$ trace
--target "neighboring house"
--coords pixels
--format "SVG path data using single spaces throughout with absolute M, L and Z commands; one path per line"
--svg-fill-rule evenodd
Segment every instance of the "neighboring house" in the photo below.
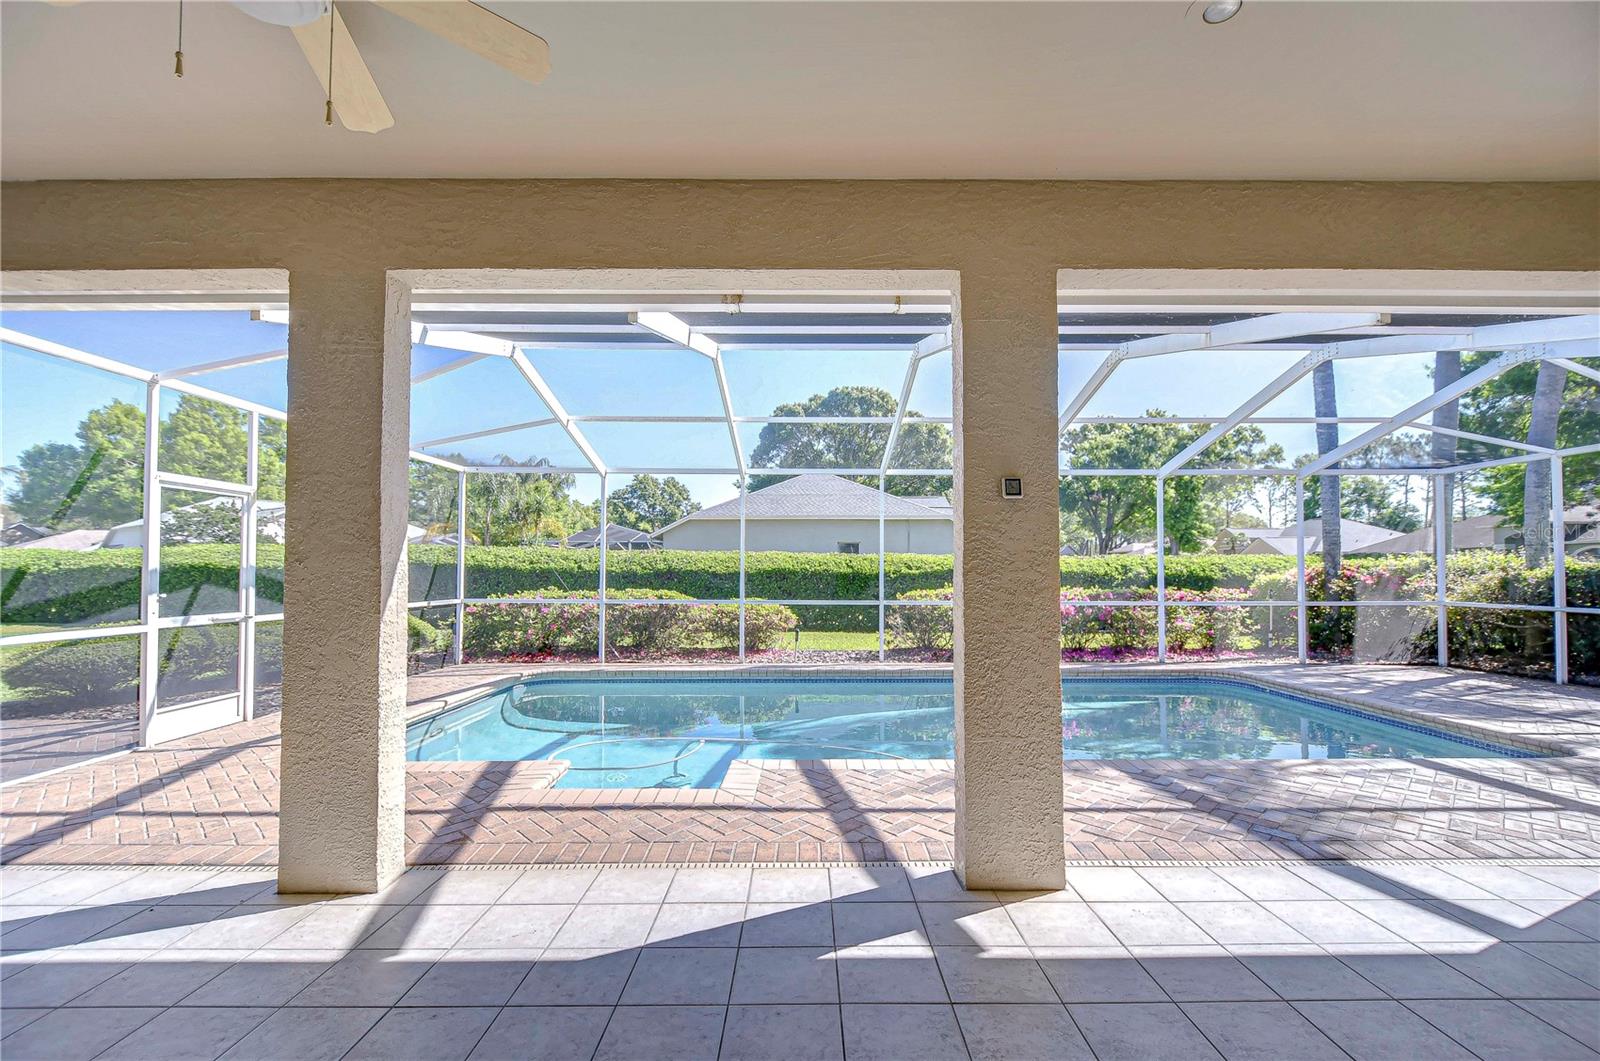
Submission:
M 1456 521 L 1452 524 L 1451 550 L 1490 550 L 1501 552 L 1520 548 L 1523 536 L 1520 524 L 1508 522 L 1504 515 L 1485 514 Z M 1567 553 L 1572 556 L 1595 557 L 1600 554 L 1600 507 L 1581 504 L 1567 510 L 1564 516 Z M 1428 553 L 1434 550 L 1434 530 L 1430 525 L 1415 531 L 1360 548 L 1345 548 L 1346 554 L 1411 553 Z
M 5 525 L 0 531 L 0 545 L 15 546 L 54 535 L 50 529 L 21 522 L 12 522 Z
M 1592 561 L 1600 561 L 1600 506 L 1585 504 L 1567 509 L 1564 515 L 1566 535 L 1566 550 L 1568 555 Z
M 283 513 L 284 504 L 280 501 L 259 501 L 257 507 L 259 539 L 282 542 Z M 106 532 L 101 548 L 140 548 L 143 544 L 143 519 L 138 519 L 116 525 Z M 179 509 L 222 508 L 237 510 L 240 504 L 239 499 L 229 496 L 216 496 Z M 162 522 L 170 522 L 174 511 L 162 513 Z
M 1235 528 L 1228 533 L 1247 539 L 1249 544 L 1236 552 L 1258 555 L 1296 555 L 1301 524 L 1297 523 L 1283 528 Z M 1391 529 L 1352 520 L 1340 520 L 1341 548 L 1345 554 L 1389 551 L 1370 548 L 1377 544 L 1401 536 Z M 1321 520 L 1304 520 L 1305 548 L 1308 556 L 1320 552 Z
M 879 537 L 880 493 L 875 489 L 832 474 L 802 474 L 750 493 L 745 498 L 746 548 L 753 551 L 877 553 Z M 917 498 L 882 495 L 886 552 L 945 554 L 953 552 L 953 509 L 947 498 Z M 738 550 L 740 502 L 735 499 L 690 514 L 657 532 L 664 548 L 688 550 Z
M 1505 517 L 1491 514 L 1471 517 L 1452 523 L 1451 550 L 1486 549 L 1505 551 L 1508 537 L 1515 536 L 1520 541 L 1521 527 L 1502 524 Z M 1428 525 L 1411 532 L 1394 537 L 1376 544 L 1358 548 L 1346 548 L 1346 554 L 1432 553 L 1435 545 L 1435 531 L 1433 526 Z
M 49 549 L 71 551 L 90 551 L 100 547 L 108 532 L 100 529 L 80 529 L 51 534 L 7 546 L 19 549 Z
M 659 540 L 646 532 L 620 524 L 608 523 L 606 527 L 605 541 L 607 550 L 645 550 L 659 548 L 661 544 Z M 597 548 L 599 541 L 599 527 L 580 531 L 567 537 L 563 543 L 566 547 L 579 548 Z
M 1582 531 L 1574 537 L 1569 537 L 1567 544 L 1567 552 L 1569 556 L 1593 562 L 1600 562 L 1600 523 Z

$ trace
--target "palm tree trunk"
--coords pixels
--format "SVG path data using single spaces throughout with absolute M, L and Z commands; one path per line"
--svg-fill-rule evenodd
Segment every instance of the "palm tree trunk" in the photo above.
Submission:
M 1539 567 L 1550 561 L 1553 538 L 1552 511 L 1554 506 L 1549 461 L 1539 460 L 1525 464 L 1523 509 L 1524 564 L 1529 568 Z M 1540 360 L 1535 387 L 1527 440 L 1529 445 L 1554 449 L 1567 370 L 1548 360 Z
M 1461 351 L 1439 351 L 1436 355 L 1434 378 L 1434 391 L 1454 383 L 1461 375 Z M 1447 555 L 1451 547 L 1453 527 L 1451 498 L 1454 492 L 1454 474 L 1443 477 L 1442 499 L 1436 498 L 1433 506 L 1435 518 L 1444 520 L 1444 542 Z M 1433 433 L 1431 439 L 1431 455 L 1436 466 L 1451 467 L 1457 462 L 1458 444 L 1455 435 Z M 1460 419 L 1459 401 L 1451 401 L 1433 411 L 1433 426 L 1454 430 L 1459 429 Z
M 1320 477 L 1320 492 L 1321 548 L 1323 564 L 1323 581 L 1325 590 L 1330 580 L 1337 577 L 1342 561 L 1340 478 L 1334 475 Z M 1314 412 L 1318 419 L 1338 416 L 1333 362 L 1324 360 L 1313 371 Z M 1322 456 L 1336 448 L 1339 443 L 1337 423 L 1320 423 L 1316 425 L 1318 455 Z

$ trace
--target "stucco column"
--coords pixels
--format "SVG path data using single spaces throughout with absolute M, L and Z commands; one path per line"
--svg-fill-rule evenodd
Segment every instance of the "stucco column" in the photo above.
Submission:
M 406 676 L 406 549 L 410 372 L 409 291 L 377 270 L 360 273 L 290 273 L 289 396 L 279 886 L 282 892 L 372 892 L 404 869 L 404 719 Z
M 956 860 L 958 872 L 969 888 L 1054 889 L 1064 885 L 1059 669 L 1056 283 L 1054 273 L 978 275 L 963 270 L 955 310 L 954 385 L 956 534 L 955 539 Z M 1021 499 L 1002 498 L 1001 479 L 1021 476 L 1024 492 Z

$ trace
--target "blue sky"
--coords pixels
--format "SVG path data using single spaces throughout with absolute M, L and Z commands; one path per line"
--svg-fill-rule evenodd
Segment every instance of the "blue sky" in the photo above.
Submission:
M 253 320 L 243 312 L 10 312 L 0 316 L 5 327 L 157 371 L 284 347 L 287 327 Z M 532 350 L 529 355 L 571 414 L 658 415 L 721 415 L 721 408 L 710 363 L 692 351 Z M 1299 352 L 1207 352 L 1125 362 L 1084 412 L 1088 415 L 1136 415 L 1155 407 L 1177 415 L 1222 416 L 1299 358 Z M 140 384 L 7 347 L 0 371 L 0 463 L 11 464 L 22 450 L 42 440 L 70 440 L 83 414 L 112 400 L 143 401 Z M 725 361 L 734 408 L 740 415 L 767 415 L 780 403 L 798 401 L 841 385 L 871 385 L 898 394 L 906 367 L 903 352 L 726 350 Z M 419 385 L 413 393 L 412 438 L 418 441 L 549 415 L 509 363 L 490 358 Z M 592 424 L 583 429 L 604 460 L 615 466 L 727 467 L 733 462 L 724 425 Z M 1431 354 L 1339 364 L 1340 411 L 1350 415 L 1387 416 L 1430 391 Z M 582 464 L 582 457 L 558 427 L 551 426 L 437 448 L 487 462 L 502 452 L 520 458 L 544 456 L 559 464 Z M 195 377 L 204 386 L 280 408 L 288 401 L 283 361 Z M 951 360 L 946 353 L 923 362 L 910 404 L 924 415 L 951 415 Z M 1061 394 L 1074 394 L 1102 355 L 1075 351 L 1059 356 Z M 1302 381 L 1262 412 L 1269 415 L 1311 415 L 1310 381 Z M 703 505 L 723 500 L 733 491 L 727 475 L 682 476 Z M 1289 457 L 1315 449 L 1311 427 L 1267 427 L 1268 438 L 1283 445 Z M 457 356 L 450 351 L 418 346 L 412 357 L 415 371 Z M 583 477 L 576 491 L 587 499 L 597 491 L 597 479 Z M 744 425 L 743 444 L 753 449 L 760 425 Z
M 1300 359 L 1305 351 L 1199 351 L 1125 361 L 1084 409 L 1084 415 L 1139 415 L 1152 408 L 1177 416 L 1218 417 L 1230 413 Z M 1340 414 L 1350 416 L 1392 416 L 1432 391 L 1432 353 L 1339 362 L 1334 367 Z M 1059 356 L 1061 394 L 1075 394 L 1103 357 L 1095 351 L 1066 351 Z M 1310 377 L 1304 377 L 1261 410 L 1259 416 L 1312 416 L 1314 409 Z M 1288 458 L 1316 450 L 1314 428 L 1310 425 L 1262 425 L 1269 442 L 1282 445 Z M 1365 425 L 1343 425 L 1340 436 L 1346 439 L 1363 430 Z

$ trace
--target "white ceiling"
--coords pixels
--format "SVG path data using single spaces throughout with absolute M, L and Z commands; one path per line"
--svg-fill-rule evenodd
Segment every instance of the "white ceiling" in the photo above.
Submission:
M 321 90 L 287 30 L 257 22 L 227 4 L 190 1 L 185 7 L 185 78 L 171 76 L 177 3 L 87 3 L 71 6 L 7 0 L 0 4 L 0 172 L 6 179 L 302 176 L 840 178 L 1596 179 L 1600 170 L 1600 2 L 1301 2 L 1250 0 L 1228 25 L 1206 27 L 1182 0 L 1118 3 L 555 3 L 485 2 L 550 41 L 555 72 L 534 87 L 360 0 L 339 4 L 396 118 L 396 127 L 376 136 L 323 127 Z

